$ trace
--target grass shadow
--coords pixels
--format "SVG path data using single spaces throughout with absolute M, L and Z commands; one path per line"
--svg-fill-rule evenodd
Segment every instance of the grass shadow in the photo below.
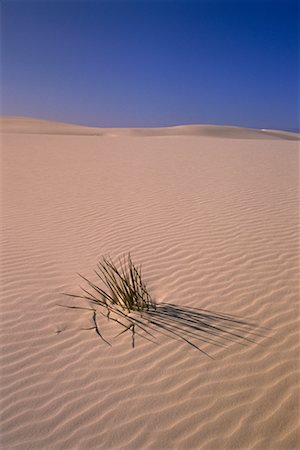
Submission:
M 131 333 L 132 347 L 135 347 L 136 335 L 156 343 L 156 337 L 160 334 L 185 343 L 212 358 L 200 345 L 209 344 L 219 347 L 224 347 L 230 343 L 237 343 L 244 346 L 257 343 L 257 337 L 263 337 L 266 330 L 259 326 L 240 317 L 218 312 L 166 303 L 156 304 L 148 292 L 141 275 L 141 267 L 135 266 L 129 254 L 119 260 L 117 265 L 109 258 L 104 258 L 97 266 L 97 270 L 94 271 L 97 278 L 97 284 L 79 274 L 86 284 L 86 288 L 81 286 L 81 294 L 64 294 L 70 297 L 82 299 L 89 302 L 90 308 L 75 306 L 59 305 L 74 309 L 87 309 L 92 311 L 92 321 L 93 325 L 85 330 L 94 330 L 97 334 L 106 344 L 111 345 L 104 337 L 100 329 L 100 316 L 105 317 L 109 320 L 117 323 L 122 329 L 118 336 L 127 332 Z
M 253 344 L 259 344 L 259 339 L 266 336 L 267 329 L 238 316 L 231 315 L 205 309 L 186 307 L 180 305 L 165 303 L 157 304 L 155 308 L 140 312 L 135 312 L 128 315 L 119 316 L 107 315 L 107 312 L 97 305 L 96 308 L 92 303 L 90 308 L 77 306 L 61 305 L 67 308 L 89 310 L 92 312 L 92 326 L 83 330 L 94 330 L 99 338 L 108 345 L 112 345 L 103 335 L 100 324 L 101 317 L 116 323 L 123 328 L 115 337 L 127 332 L 131 334 L 131 343 L 133 348 L 135 348 L 137 336 L 157 344 L 157 336 L 162 335 L 187 344 L 212 359 L 215 359 L 205 350 L 201 346 L 208 344 L 216 347 L 223 348 L 234 342 L 242 346 L 247 346 Z
M 258 338 L 264 337 L 266 329 L 255 324 L 240 317 L 209 310 L 164 303 L 164 304 L 157 305 L 157 309 L 144 314 L 144 318 L 147 320 L 150 327 L 160 333 L 165 334 L 174 339 L 183 341 L 210 357 L 211 356 L 200 347 L 201 344 L 211 344 L 217 347 L 225 347 L 230 343 L 234 342 L 244 346 L 257 343 Z

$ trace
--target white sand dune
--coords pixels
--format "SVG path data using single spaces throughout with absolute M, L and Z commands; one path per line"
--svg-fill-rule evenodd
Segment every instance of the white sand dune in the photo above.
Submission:
M 1 448 L 20 450 L 206 449 L 211 450 L 254 449 L 297 449 L 299 442 L 299 360 L 298 173 L 299 151 L 296 134 L 211 126 L 188 126 L 154 130 L 104 130 L 12 117 L 2 119 L 2 219 L 1 386 Z M 106 345 L 93 330 L 83 330 L 93 326 L 91 311 L 65 308 L 57 305 L 88 306 L 83 302 L 63 296 L 63 292 L 80 293 L 77 272 L 93 279 L 93 270 L 103 254 L 117 258 L 130 250 L 136 263 L 141 263 L 148 289 L 157 301 L 161 317 L 178 335 L 153 331 L 155 344 L 138 335 L 133 349 L 129 332 L 115 337 L 121 331 L 117 325 L 99 317 L 99 327 L 112 346 Z M 182 340 L 186 336 L 208 356 Z

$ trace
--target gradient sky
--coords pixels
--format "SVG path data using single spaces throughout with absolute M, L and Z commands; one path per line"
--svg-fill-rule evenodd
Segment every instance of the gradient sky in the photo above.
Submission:
M 1 110 L 2 114 L 25 115 L 103 127 L 162 126 L 179 124 L 206 123 L 299 131 L 298 54 L 299 37 L 298 32 L 299 12 L 296 0 L 148 0 L 131 1 L 21 0 L 2 0 Z

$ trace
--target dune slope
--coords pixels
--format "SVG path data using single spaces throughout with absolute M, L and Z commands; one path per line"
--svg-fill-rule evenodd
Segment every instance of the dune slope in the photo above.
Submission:
M 206 125 L 184 125 L 156 128 L 102 128 L 90 127 L 54 121 L 18 116 L 0 116 L 0 128 L 3 133 L 55 134 L 74 135 L 86 135 L 109 136 L 113 137 L 122 136 L 142 136 L 140 137 L 150 136 L 154 137 L 159 136 L 204 136 L 235 139 L 272 139 L 299 140 L 299 134 L 284 131 L 274 130 L 262 130 L 238 127 L 234 126 Z

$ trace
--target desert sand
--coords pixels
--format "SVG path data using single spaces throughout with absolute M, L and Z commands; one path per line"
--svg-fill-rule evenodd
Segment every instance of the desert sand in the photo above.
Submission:
M 202 125 L 149 129 L 99 129 L 19 117 L 2 117 L 1 122 L 2 279 L 1 322 L 1 448 L 19 450 L 174 449 L 221 450 L 244 449 L 297 449 L 299 444 L 299 271 L 298 263 L 299 135 L 285 132 Z M 93 279 L 93 269 L 104 254 L 116 259 L 129 251 L 137 264 L 142 264 L 143 276 L 169 330 L 164 334 L 154 329 L 151 341 L 137 335 L 133 349 L 130 333 L 121 334 L 117 324 L 99 317 L 98 325 L 110 346 L 95 333 L 90 309 L 65 308 L 59 305 L 89 307 L 87 301 L 65 297 L 63 293 L 80 293 L 78 273 Z

